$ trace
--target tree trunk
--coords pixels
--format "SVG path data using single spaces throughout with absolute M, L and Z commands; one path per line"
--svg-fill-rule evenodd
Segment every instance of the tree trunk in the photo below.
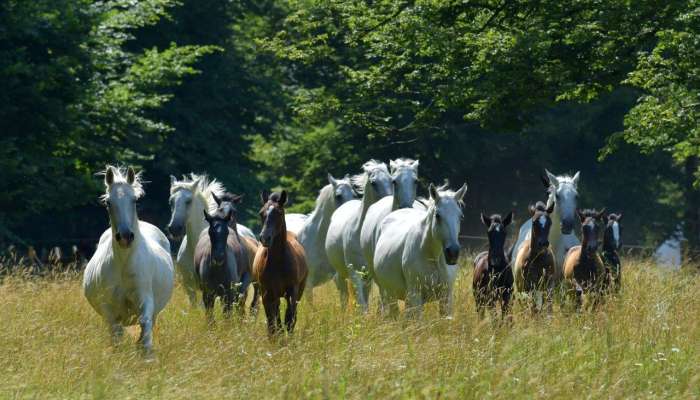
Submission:
M 697 156 L 691 156 L 686 159 L 684 167 L 685 178 L 684 187 L 685 208 L 684 215 L 684 234 L 687 241 L 687 259 L 683 261 L 694 263 L 700 260 L 700 190 L 694 185 L 695 181 L 695 174 L 698 170 L 699 164 Z

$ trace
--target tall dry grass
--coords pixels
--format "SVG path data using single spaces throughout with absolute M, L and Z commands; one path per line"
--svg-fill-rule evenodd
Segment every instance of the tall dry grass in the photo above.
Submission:
M 296 334 L 281 344 L 267 341 L 263 312 L 257 318 L 218 323 L 212 330 L 205 325 L 203 311 L 190 309 L 180 288 L 159 319 L 156 335 L 157 361 L 144 363 L 135 347 L 135 329 L 118 348 L 111 347 L 106 328 L 82 296 L 78 277 L 33 280 L 9 275 L 0 286 L 0 398 L 302 398 L 680 398 L 700 398 L 700 278 L 697 274 L 661 272 L 645 261 L 626 261 L 623 293 L 594 313 L 570 314 L 556 310 L 551 317 L 534 317 L 521 306 L 516 306 L 513 326 L 503 329 L 477 319 L 471 292 L 471 266 L 463 268 L 457 283 L 454 320 L 439 319 L 436 305 L 429 305 L 421 320 L 385 320 L 374 312 L 367 316 L 340 311 L 334 286 L 327 285 L 317 289 L 314 305 L 302 301 Z

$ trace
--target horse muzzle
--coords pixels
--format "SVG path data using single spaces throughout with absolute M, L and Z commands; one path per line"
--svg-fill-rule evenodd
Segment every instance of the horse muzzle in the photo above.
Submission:
M 167 231 L 173 239 L 177 240 L 181 240 L 183 238 L 184 234 L 184 227 L 181 225 L 175 225 L 169 224 L 166 228 Z
M 561 224 L 561 233 L 567 235 L 571 234 L 573 230 L 574 226 L 573 222 L 567 221 L 563 221 Z
M 272 239 L 270 236 L 262 235 L 259 236 L 259 241 L 263 247 L 269 247 L 270 243 L 271 243 Z
M 120 246 L 124 248 L 128 248 L 134 240 L 134 236 L 133 232 L 129 231 L 124 231 L 122 232 L 117 232 L 115 236 L 115 238 Z
M 460 250 L 459 246 L 449 246 L 444 249 L 444 254 L 447 264 L 452 265 L 456 264 L 458 260 L 459 256 L 459 252 Z

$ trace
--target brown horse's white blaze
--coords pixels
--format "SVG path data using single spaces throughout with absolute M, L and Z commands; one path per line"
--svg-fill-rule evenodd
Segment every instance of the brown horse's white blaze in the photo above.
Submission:
M 263 227 L 260 236 L 261 247 L 257 251 L 253 265 L 253 276 L 260 288 L 266 315 L 269 335 L 273 336 L 282 330 L 282 323 L 280 319 L 280 299 L 284 298 L 287 303 L 285 318 L 285 325 L 288 333 L 292 333 L 296 322 L 297 306 L 303 294 L 308 272 L 304 250 L 294 234 L 286 230 L 284 206 L 287 200 L 287 192 L 269 194 L 266 190 L 261 197 L 263 205 L 260 214 Z

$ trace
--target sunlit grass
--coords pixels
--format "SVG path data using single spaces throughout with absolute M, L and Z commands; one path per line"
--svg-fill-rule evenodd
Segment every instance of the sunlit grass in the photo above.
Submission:
M 697 274 L 662 272 L 643 261 L 625 264 L 624 289 L 620 297 L 609 301 L 597 313 L 569 314 L 556 310 L 552 318 L 531 316 L 523 306 L 516 306 L 513 327 L 498 328 L 477 318 L 471 293 L 471 268 L 463 268 L 457 286 L 454 320 L 439 319 L 436 305 L 429 305 L 421 320 L 386 320 L 372 312 L 368 317 L 340 310 L 333 284 L 316 289 L 314 306 L 302 301 L 296 335 L 278 344 L 267 341 L 263 311 L 256 317 L 222 322 L 220 314 L 213 330 L 205 326 L 203 311 L 190 309 L 180 288 L 160 318 L 156 333 L 156 362 L 144 363 L 135 345 L 136 330 L 132 329 L 122 345 L 112 349 L 105 326 L 83 298 L 77 278 L 31 280 L 8 276 L 0 286 L 0 398 L 145 398 L 340 398 L 438 398 L 700 398 L 700 278 Z

